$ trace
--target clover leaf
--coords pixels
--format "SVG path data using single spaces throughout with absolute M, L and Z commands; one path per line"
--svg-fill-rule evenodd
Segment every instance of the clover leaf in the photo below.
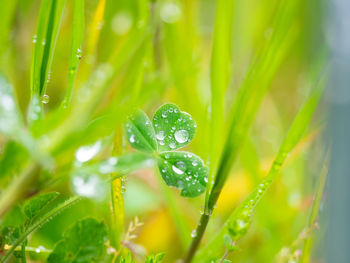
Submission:
M 207 182 L 208 169 L 204 164 L 200 157 L 188 152 L 176 152 L 175 150 L 185 146 L 193 139 L 196 129 L 196 123 L 189 114 L 180 110 L 178 106 L 171 104 L 165 104 L 158 109 L 154 115 L 151 124 L 146 114 L 142 111 L 138 111 L 130 118 L 126 125 L 126 135 L 132 147 L 146 153 L 152 153 L 153 158 L 156 158 L 159 170 L 163 179 L 167 185 L 176 187 L 181 190 L 181 195 L 185 197 L 195 197 L 201 194 L 205 191 Z
M 155 132 L 151 123 L 151 122 L 145 113 L 139 110 L 132 116 L 128 120 L 126 127 L 126 132 L 128 140 L 132 147 L 143 152 L 151 153 L 157 150 L 157 145 L 155 137 Z
M 158 166 L 161 174 L 163 178 L 167 185 L 176 187 L 181 189 L 181 195 L 187 197 L 195 197 L 199 195 L 205 191 L 207 180 L 208 168 L 204 164 L 202 160 L 197 156 L 191 153 L 185 152 L 164 152 L 159 154 Z
M 170 104 L 165 104 L 159 108 L 156 112 L 153 117 L 153 124 L 158 144 L 158 149 L 161 151 L 169 151 L 178 149 L 183 147 L 193 140 L 193 138 L 196 131 L 196 123 L 188 113 L 180 111 L 180 110 L 176 105 Z

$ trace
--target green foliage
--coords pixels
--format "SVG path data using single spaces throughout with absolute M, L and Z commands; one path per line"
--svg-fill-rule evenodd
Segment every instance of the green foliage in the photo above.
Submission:
M 171 186 L 175 186 L 176 188 L 181 189 L 181 196 L 193 197 L 197 196 L 204 192 L 207 182 L 208 168 L 204 164 L 200 157 L 188 152 L 161 152 L 159 156 L 158 164 L 159 170 L 163 178 L 167 185 Z
M 156 134 L 156 138 L 158 143 L 158 147 L 159 151 L 169 151 L 178 149 L 183 147 L 193 140 L 196 130 L 196 123 L 188 113 L 180 111 L 180 110 L 176 105 L 170 104 L 165 104 L 158 109 L 154 115 L 152 120 L 154 129 Z
M 23 211 L 29 221 L 30 221 L 37 216 L 59 196 L 59 193 L 55 192 L 50 192 L 52 193 L 47 193 L 37 196 L 34 197 L 26 201 L 23 206 Z
M 132 146 L 134 148 L 143 152 L 150 153 L 157 151 L 157 145 L 155 137 L 155 133 L 151 122 L 145 113 L 139 110 L 139 111 L 129 118 L 126 127 L 126 135 L 128 138 L 129 142 Z
M 151 255 L 146 257 L 145 263 L 161 263 L 165 255 L 165 253 L 159 253 L 155 255 L 151 254 Z
M 105 246 L 105 242 L 107 238 L 107 234 L 105 224 L 96 220 L 92 218 L 87 218 L 79 221 L 65 231 L 61 240 L 56 244 L 54 249 L 52 253 L 48 256 L 47 262 L 51 263 L 70 262 L 80 262 L 84 263 L 91 262 L 99 262 L 104 252 Z
M 186 145 L 193 139 L 197 125 L 189 114 L 181 111 L 176 105 L 170 104 L 165 104 L 158 109 L 153 117 L 153 126 L 145 113 L 139 111 L 134 115 L 129 118 L 129 122 L 126 125 L 126 133 L 129 143 L 136 149 L 146 152 L 159 152 L 154 154 L 157 160 L 159 170 L 166 184 L 181 189 L 181 195 L 185 197 L 195 197 L 203 193 L 206 188 L 208 177 L 208 169 L 204 164 L 200 157 L 188 152 L 173 152 L 171 151 L 182 147 Z

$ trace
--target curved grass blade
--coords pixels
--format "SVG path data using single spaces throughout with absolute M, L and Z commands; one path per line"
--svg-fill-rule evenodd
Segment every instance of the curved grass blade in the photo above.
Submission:
M 211 112 L 210 117 L 211 121 L 210 132 L 210 180 L 211 183 L 216 172 L 224 136 L 221 135 L 225 118 L 225 96 L 230 80 L 230 66 L 232 58 L 232 33 L 233 29 L 234 1 L 229 1 L 221 0 L 217 2 L 217 6 L 214 30 L 213 46 L 212 48 L 210 74 L 211 98 Z M 206 194 L 206 200 L 209 197 L 210 185 L 208 183 Z
M 215 258 L 218 252 L 220 252 L 224 241 L 224 235 L 229 233 L 233 241 L 240 239 L 247 232 L 251 222 L 251 217 L 255 207 L 266 192 L 280 171 L 282 166 L 289 154 L 297 144 L 303 135 L 309 124 L 322 94 L 323 89 L 319 85 L 313 92 L 301 108 L 294 120 L 279 150 L 267 175 L 262 182 L 253 191 L 234 211 L 230 216 L 219 233 L 202 251 L 198 256 L 197 259 L 204 258 Z
M 41 118 L 42 110 L 41 99 L 45 92 L 47 82 L 49 78 L 49 74 L 54 51 L 60 23 L 63 11 L 65 0 L 43 0 L 41 5 L 39 18 L 37 28 L 37 32 L 33 39 L 34 47 L 31 69 L 31 94 L 32 100 L 30 105 L 28 118 L 30 122 Z
M 320 178 L 318 184 L 314 198 L 312 207 L 308 222 L 307 228 L 312 228 L 312 227 L 317 221 L 321 205 L 321 204 L 328 173 L 328 157 L 326 157 L 326 160 L 321 172 Z M 302 250 L 302 254 L 299 262 L 302 263 L 306 263 L 310 262 L 311 251 L 313 239 L 312 232 L 309 237 L 307 237 L 304 243 L 304 246 Z
M 66 108 L 69 104 L 71 100 L 74 85 L 76 77 L 79 64 L 81 59 L 82 54 L 82 44 L 84 37 L 84 27 L 85 23 L 84 12 L 84 0 L 74 0 L 73 16 L 72 35 L 72 41 L 68 69 L 68 81 L 67 92 L 63 101 L 63 107 Z
M 81 81 L 85 81 L 87 79 L 91 72 L 92 67 L 96 59 L 96 48 L 99 40 L 100 34 L 102 28 L 104 15 L 105 11 L 106 0 L 99 0 L 96 8 L 91 22 L 88 28 L 88 37 L 86 38 L 86 42 L 85 47 L 83 51 L 84 55 L 82 58 L 81 70 L 82 76 Z

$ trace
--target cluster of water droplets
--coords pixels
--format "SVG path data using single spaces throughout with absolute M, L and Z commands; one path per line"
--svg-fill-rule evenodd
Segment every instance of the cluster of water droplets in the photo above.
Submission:
M 166 153 L 164 156 L 165 159 L 162 166 L 161 171 L 167 182 L 169 179 L 169 172 L 173 173 L 176 176 L 171 178 L 176 178 L 174 184 L 177 188 L 181 189 L 185 195 L 190 191 L 196 191 L 201 194 L 204 191 L 205 185 L 208 180 L 206 176 L 202 176 L 202 166 L 200 161 L 193 158 L 193 154 L 189 153 L 186 153 L 183 155 L 184 159 L 178 161 L 176 156 L 171 156 L 171 153 Z
M 174 121 L 171 119 L 179 113 L 178 109 L 170 107 L 169 109 L 163 110 L 160 117 L 161 119 L 160 121 L 156 116 L 154 119 L 156 130 L 158 130 L 156 134 L 156 138 L 158 141 L 159 145 L 163 146 L 167 143 L 168 147 L 171 149 L 175 149 L 189 142 L 190 136 L 189 130 L 191 129 L 190 125 L 191 124 L 187 123 L 187 129 L 184 128 L 184 124 L 186 121 L 181 115 Z M 169 125 L 169 119 L 174 122 L 173 126 L 169 129 L 170 128 L 165 128 L 162 130 L 157 129 L 159 126 L 158 122 L 164 122 Z M 192 119 L 189 115 L 189 119 L 192 120 Z M 181 113 L 184 114 L 186 113 Z

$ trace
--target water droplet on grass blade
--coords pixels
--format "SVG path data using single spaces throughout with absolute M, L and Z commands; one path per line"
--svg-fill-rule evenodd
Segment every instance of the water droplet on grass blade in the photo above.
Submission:
M 191 237 L 194 238 L 197 236 L 197 232 L 195 228 L 191 233 Z
M 49 95 L 45 94 L 41 97 L 42 104 L 43 103 L 44 104 L 48 104 L 50 100 L 50 99 Z
M 86 162 L 93 158 L 100 150 L 102 145 L 101 146 L 101 141 L 97 141 L 95 144 L 87 146 L 80 147 L 76 152 L 75 155 L 76 159 L 80 162 Z

